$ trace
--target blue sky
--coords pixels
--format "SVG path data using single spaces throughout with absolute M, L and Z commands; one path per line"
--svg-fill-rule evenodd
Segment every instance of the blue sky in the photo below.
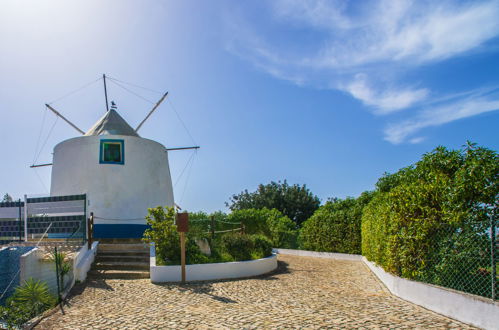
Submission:
M 133 126 L 137 125 L 164 91 L 170 91 L 170 97 L 141 129 L 141 136 L 159 141 L 169 147 L 199 144 L 202 148 L 194 155 L 189 151 L 169 153 L 176 202 L 188 210 L 221 210 L 231 195 L 246 189 L 253 190 L 261 183 L 286 179 L 291 183 L 305 184 L 321 198 L 354 196 L 373 188 L 378 176 L 410 164 L 438 145 L 459 149 L 468 139 L 497 151 L 499 143 L 499 1 L 246 1 L 7 1 L 2 2 L 0 17 L 0 138 L 3 143 L 0 166 L 0 189 L 18 198 L 24 194 L 47 194 L 50 184 L 50 168 L 29 169 L 31 163 L 50 162 L 55 143 L 77 135 L 76 131 L 44 109 L 47 101 L 85 131 L 105 112 L 102 81 L 97 81 L 86 88 L 62 99 L 58 98 L 106 74 L 119 80 L 149 87 L 153 92 L 123 84 L 147 100 L 140 98 L 109 82 L 109 96 L 117 103 L 120 114 Z

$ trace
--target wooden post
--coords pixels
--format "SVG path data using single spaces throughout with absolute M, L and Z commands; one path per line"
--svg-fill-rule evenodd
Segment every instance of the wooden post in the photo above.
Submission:
M 177 213 L 176 218 L 177 231 L 178 231 L 180 236 L 181 254 L 181 279 L 182 283 L 186 283 L 186 262 L 185 239 L 185 234 L 188 230 L 188 213 Z
M 181 252 L 181 279 L 182 283 L 185 283 L 186 281 L 186 263 L 185 244 L 185 232 L 180 232 L 180 236 Z
M 212 241 L 214 240 L 215 236 L 215 220 L 213 214 L 211 217 L 211 237 Z
M 88 244 L 88 248 L 90 251 L 93 241 L 93 225 L 94 217 L 93 212 L 90 212 L 90 216 L 88 219 L 87 225 L 87 229 L 88 241 L 87 239 Z
M 22 209 L 21 203 L 21 199 L 18 200 L 19 206 L 19 216 L 18 227 L 19 241 L 22 241 L 22 231 L 21 227 L 22 217 L 22 213 L 21 209 Z

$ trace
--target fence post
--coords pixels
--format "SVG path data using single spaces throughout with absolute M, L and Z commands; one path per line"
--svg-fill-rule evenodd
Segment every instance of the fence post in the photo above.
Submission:
M 491 225 L 490 223 L 491 229 L 490 228 L 491 234 L 491 268 L 492 284 L 491 291 L 491 297 L 494 301 L 496 298 L 496 286 L 497 282 L 496 273 L 496 240 L 495 242 L 496 234 L 496 226 L 495 211 L 493 211 L 491 217 Z
M 57 246 L 55 246 L 54 249 L 54 258 L 56 266 L 56 274 L 57 290 L 57 294 L 58 300 L 60 303 L 61 299 L 60 289 L 59 276 L 59 258 L 57 248 Z
M 215 234 L 215 220 L 213 214 L 211 217 L 211 239 L 214 240 Z
M 19 205 L 19 218 L 18 227 L 19 241 L 22 241 L 22 228 L 21 224 L 22 220 L 22 213 L 21 208 L 22 210 L 21 204 L 21 200 L 20 197 L 18 201 Z
M 27 196 L 25 193 L 24 198 L 24 229 L 25 241 L 28 241 L 28 203 Z

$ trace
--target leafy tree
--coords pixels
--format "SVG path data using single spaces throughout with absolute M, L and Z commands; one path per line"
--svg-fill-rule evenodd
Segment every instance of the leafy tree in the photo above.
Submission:
M 4 193 L 6 194 L 3 197 L 2 202 L 12 202 L 13 200 L 13 199 L 8 193 Z
M 310 191 L 305 185 L 301 186 L 297 184 L 289 185 L 285 179 L 284 182 L 272 182 L 266 185 L 260 184 L 255 192 L 249 192 L 246 190 L 230 198 L 230 202 L 225 204 L 233 211 L 247 209 L 260 209 L 265 208 L 272 209 L 276 209 L 288 217 L 299 226 L 314 213 L 320 204 L 319 198 Z
M 381 265 L 388 271 L 404 277 L 425 281 L 469 292 L 482 294 L 488 290 L 486 282 L 490 277 L 482 274 L 489 267 L 490 241 L 487 231 L 492 214 L 497 214 L 499 190 L 499 157 L 496 152 L 468 143 L 462 150 L 449 150 L 441 146 L 424 156 L 415 164 L 391 175 L 385 175 L 377 184 L 377 192 L 365 210 L 362 219 L 362 252 L 368 259 Z M 463 276 L 468 277 L 464 282 Z
M 361 219 L 363 210 L 372 197 L 372 193 L 364 192 L 360 197 L 356 198 L 349 197 L 343 200 L 336 198 L 332 199 L 318 209 L 313 216 L 303 223 L 300 233 L 299 239 L 301 248 L 308 250 L 330 252 L 348 253 L 361 254 Z
M 290 248 L 295 246 L 297 231 L 295 228 L 295 224 L 286 216 L 277 210 L 275 209 L 270 210 L 266 208 L 261 209 L 244 209 L 235 211 L 229 214 L 228 220 L 232 222 L 244 224 L 246 234 L 260 234 L 265 236 L 270 239 L 274 247 L 286 248 Z

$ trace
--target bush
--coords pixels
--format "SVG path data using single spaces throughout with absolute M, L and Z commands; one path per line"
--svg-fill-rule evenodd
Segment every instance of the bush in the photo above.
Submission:
M 272 253 L 272 242 L 266 237 L 262 235 L 251 235 L 250 237 L 253 243 L 253 258 L 256 259 L 264 258 L 270 256 Z
M 405 168 L 394 174 L 382 177 L 378 182 L 375 195 L 364 211 L 362 218 L 362 252 L 368 260 L 374 261 L 388 271 L 401 276 L 479 294 L 490 291 L 486 286 L 480 270 L 490 268 L 490 241 L 487 231 L 491 215 L 497 212 L 497 196 L 499 192 L 499 158 L 496 152 L 483 148 L 476 148 L 472 143 L 462 150 L 450 150 L 440 147 L 425 155 L 415 165 Z
M 4 320 L 9 328 L 21 328 L 27 321 L 56 305 L 56 299 L 49 291 L 47 284 L 44 282 L 30 278 L 24 282 L 22 286 L 16 288 L 15 292 L 7 301 L 5 306 L 0 306 L 0 319 Z
M 254 243 L 248 235 L 234 234 L 227 234 L 222 236 L 220 242 L 222 250 L 232 256 L 236 261 L 251 260 L 252 258 L 252 251 L 254 248 Z
M 359 254 L 361 253 L 361 220 L 363 209 L 371 199 L 372 193 L 365 192 L 357 199 L 349 197 L 343 200 L 339 199 L 332 199 L 318 209 L 311 218 L 304 222 L 299 235 L 300 248 L 307 250 Z
M 296 244 L 297 231 L 294 223 L 286 216 L 285 216 L 276 209 L 269 210 L 269 209 L 264 208 L 262 209 L 247 209 L 235 211 L 230 214 L 228 219 L 232 222 L 242 223 L 245 227 L 245 233 L 250 234 L 258 234 L 263 235 L 270 239 L 274 247 L 287 248 L 293 248 Z

